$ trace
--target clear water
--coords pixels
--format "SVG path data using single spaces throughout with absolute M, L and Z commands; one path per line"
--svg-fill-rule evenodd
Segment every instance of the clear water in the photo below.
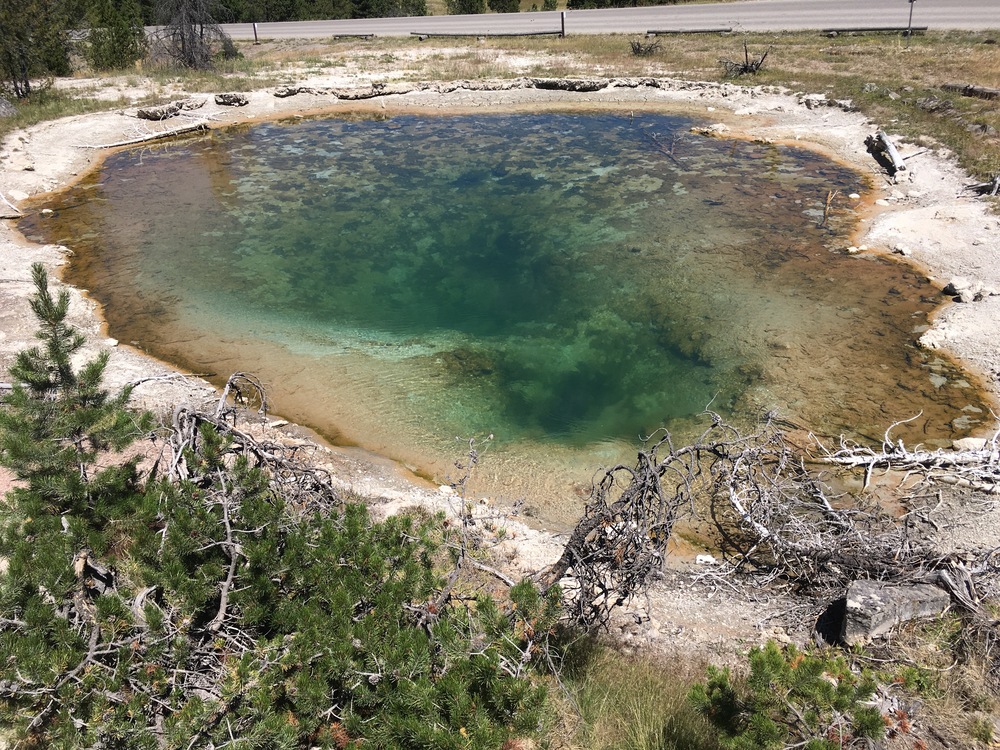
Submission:
M 818 431 L 878 437 L 889 422 L 924 411 L 922 419 L 906 428 L 925 441 L 965 434 L 985 408 L 968 378 L 943 359 L 930 360 L 912 345 L 934 302 L 934 289 L 906 267 L 836 253 L 856 219 L 848 194 L 866 188 L 860 175 L 806 150 L 693 135 L 688 118 L 663 114 L 543 113 L 437 117 L 408 115 L 378 120 L 326 119 L 245 127 L 166 147 L 117 153 L 97 173 L 55 200 L 55 217 L 25 222 L 25 232 L 75 249 L 70 278 L 104 303 L 112 335 L 197 372 L 255 371 L 269 383 L 277 411 L 335 439 L 382 452 L 441 480 L 469 436 L 496 436 L 480 490 L 509 499 L 524 494 L 549 517 L 571 516 L 597 467 L 629 457 L 639 437 L 664 426 L 684 434 L 708 405 L 739 421 L 771 408 Z M 826 197 L 840 190 L 828 222 L 822 222 Z

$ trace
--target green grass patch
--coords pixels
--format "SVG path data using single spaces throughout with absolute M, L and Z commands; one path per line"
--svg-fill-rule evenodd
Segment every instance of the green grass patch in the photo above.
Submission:
M 566 694 L 555 688 L 550 689 L 554 713 L 551 734 L 552 747 L 579 750 L 713 750 L 719 747 L 716 733 L 707 720 L 698 714 L 687 696 L 690 688 L 703 665 L 661 661 L 648 655 L 641 659 L 626 656 L 614 650 L 588 641 L 580 643 L 571 650 L 563 673 Z
M 122 99 L 105 100 L 84 96 L 78 96 L 51 88 L 44 88 L 33 92 L 29 98 L 11 103 L 18 110 L 15 115 L 0 119 L 0 140 L 15 131 L 33 126 L 41 122 L 67 117 L 117 109 L 128 106 L 128 102 Z

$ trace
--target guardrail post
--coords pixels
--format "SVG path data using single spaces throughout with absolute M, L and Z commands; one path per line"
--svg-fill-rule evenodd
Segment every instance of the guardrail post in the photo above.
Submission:
M 561 11 L 561 32 L 560 34 L 561 38 L 565 38 L 566 34 L 566 11 Z
M 253 22 L 252 27 L 253 25 L 254 39 L 254 45 L 259 44 L 257 25 L 257 22 Z

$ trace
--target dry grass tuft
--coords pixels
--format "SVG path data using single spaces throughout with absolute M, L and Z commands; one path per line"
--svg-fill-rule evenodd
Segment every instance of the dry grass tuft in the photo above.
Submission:
M 609 648 L 587 644 L 573 653 L 563 675 L 569 698 L 554 686 L 549 693 L 554 698 L 551 746 L 554 750 L 714 750 L 718 748 L 716 731 L 694 709 L 687 699 L 687 693 L 694 682 L 703 678 L 705 665 L 700 662 L 675 660 L 668 663 L 647 655 L 641 660 L 626 656 Z

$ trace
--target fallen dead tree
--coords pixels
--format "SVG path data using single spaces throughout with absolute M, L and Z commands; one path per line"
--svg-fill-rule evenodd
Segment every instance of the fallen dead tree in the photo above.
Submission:
M 165 139 L 187 134 L 207 131 L 209 127 L 205 119 L 194 123 L 162 131 L 145 133 L 134 137 L 111 143 L 95 145 L 77 144 L 77 148 L 102 149 L 108 149 L 133 145 Z
M 176 116 L 182 112 L 200 108 L 205 104 L 204 99 L 186 98 L 188 99 L 173 101 L 162 105 L 139 108 L 136 112 L 136 118 L 155 121 L 161 121 Z
M 873 448 L 842 439 L 838 449 L 830 450 L 821 445 L 822 462 L 866 471 L 864 486 L 867 488 L 873 471 L 878 469 L 920 473 L 929 479 L 975 489 L 988 494 L 1000 494 L 1000 431 L 988 440 L 983 440 L 980 447 L 962 450 L 908 450 L 901 440 L 893 441 L 890 436 L 894 424 L 886 431 L 881 448 Z
M 955 92 L 964 96 L 992 100 L 1000 99 L 1000 89 L 984 87 L 971 84 L 957 83 L 944 84 L 940 87 L 946 91 Z
M 898 585 L 931 584 L 944 588 L 959 607 L 978 623 L 993 622 L 980 603 L 979 582 L 988 578 L 991 587 L 1000 572 L 1000 550 L 941 551 L 913 530 L 912 521 L 895 519 L 862 493 L 856 496 L 834 493 L 813 469 L 816 463 L 789 444 L 773 416 L 751 433 L 742 432 L 710 412 L 711 424 L 692 444 L 677 448 L 667 433 L 639 452 L 635 465 L 618 465 L 603 473 L 594 485 L 583 518 L 574 529 L 558 561 L 536 577 L 545 588 L 562 581 L 574 623 L 588 628 L 607 624 L 612 610 L 644 591 L 658 573 L 676 523 L 689 517 L 712 520 L 726 564 L 713 573 L 735 582 L 744 573 L 766 583 L 780 583 L 821 600 L 838 599 L 852 582 L 865 579 Z M 844 443 L 837 449 L 821 448 L 821 462 L 866 471 L 882 466 L 923 473 L 929 481 L 978 477 L 976 484 L 995 486 L 999 467 L 995 440 L 980 450 L 952 452 L 911 451 L 887 439 L 882 451 Z
M 202 479 L 189 457 L 200 455 L 205 438 L 201 428 L 207 427 L 211 433 L 224 437 L 228 444 L 226 449 L 229 455 L 245 457 L 253 467 L 266 471 L 273 488 L 298 512 L 318 512 L 327 513 L 342 506 L 341 494 L 334 486 L 329 472 L 312 465 L 307 456 L 309 445 L 295 445 L 257 438 L 246 430 L 237 427 L 237 417 L 250 409 L 263 416 L 267 410 L 266 390 L 257 378 L 247 373 L 237 372 L 228 378 L 214 412 L 210 413 L 185 405 L 175 406 L 171 426 L 163 444 L 165 449 L 151 471 L 151 477 L 161 470 L 173 481 L 190 481 L 198 484 Z
M 971 185 L 966 188 L 967 189 L 991 196 L 997 196 L 1000 192 L 1000 174 L 996 174 L 991 180 L 984 182 Z

